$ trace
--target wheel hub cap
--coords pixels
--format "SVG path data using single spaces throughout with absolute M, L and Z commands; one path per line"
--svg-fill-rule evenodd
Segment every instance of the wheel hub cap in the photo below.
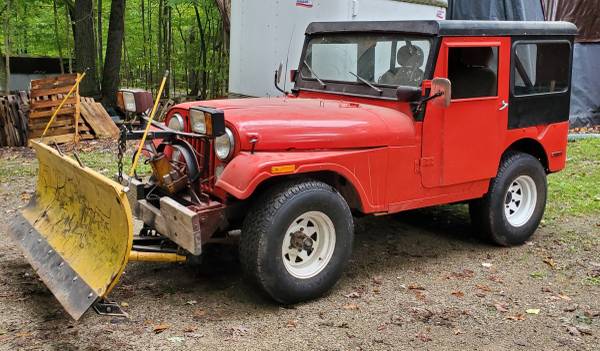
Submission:
M 509 186 L 505 197 L 504 208 L 505 217 L 510 224 L 515 227 L 519 227 L 525 225 L 531 218 L 536 207 L 537 201 L 537 189 L 534 181 L 531 177 L 523 175 L 515 179 Z
M 282 260 L 287 271 L 293 276 L 300 279 L 307 279 L 315 276 L 321 272 L 327 265 L 332 257 L 335 246 L 335 228 L 330 218 L 324 213 L 317 211 L 309 211 L 296 218 L 290 225 L 287 230 L 282 244 Z

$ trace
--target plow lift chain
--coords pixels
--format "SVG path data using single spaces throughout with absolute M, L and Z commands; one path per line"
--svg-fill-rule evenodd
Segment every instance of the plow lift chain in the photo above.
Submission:
M 127 135 L 128 131 L 125 125 L 120 125 L 120 134 L 118 144 L 118 152 L 117 156 L 118 170 L 118 181 L 121 185 L 123 181 L 123 158 L 126 151 L 127 145 Z

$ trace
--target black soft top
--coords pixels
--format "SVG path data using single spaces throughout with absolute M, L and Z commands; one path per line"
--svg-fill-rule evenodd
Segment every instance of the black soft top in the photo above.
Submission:
M 530 35 L 539 36 L 573 36 L 577 34 L 577 27 L 569 22 L 520 21 L 478 21 L 456 20 L 412 20 L 410 21 L 363 21 L 341 22 L 314 22 L 309 25 L 306 31 L 307 35 L 322 33 L 348 33 L 355 32 L 394 33 L 406 33 L 433 36 L 526 36 Z

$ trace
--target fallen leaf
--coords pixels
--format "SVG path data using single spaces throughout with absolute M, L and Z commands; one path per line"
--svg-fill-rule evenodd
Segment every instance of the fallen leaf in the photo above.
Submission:
M 521 321 L 525 320 L 525 319 L 524 315 L 519 313 L 513 316 L 507 316 L 506 319 L 517 321 Z
M 421 291 L 417 290 L 418 291 L 414 291 L 415 297 L 420 300 L 424 300 L 426 299 L 426 295 Z
M 206 310 L 205 310 L 202 308 L 198 308 L 194 311 L 193 316 L 195 318 L 202 318 L 206 316 Z
M 185 304 L 188 305 L 196 305 L 197 303 L 197 301 L 195 300 L 188 300 L 190 301 L 186 301 Z
M 465 297 L 464 296 L 464 293 L 461 291 L 453 291 L 451 294 L 456 297 L 461 298 Z
M 296 328 L 298 323 L 298 320 L 289 320 L 286 325 L 287 328 Z
M 373 279 L 373 283 L 379 285 L 381 285 L 383 282 L 383 277 L 381 276 L 375 276 Z
M 552 257 L 548 257 L 544 259 L 543 258 L 543 262 L 547 264 L 549 266 L 554 269 L 556 266 L 556 264 Z
M 581 334 L 579 330 L 576 327 L 572 326 L 566 326 L 567 331 L 570 335 L 575 336 L 580 336 Z
M 379 325 L 378 324 L 377 331 L 382 331 L 386 329 L 387 325 L 385 323 L 383 323 Z
M 129 307 L 129 304 L 126 302 L 121 302 L 121 307 Z
M 569 296 L 562 294 L 559 293 L 558 296 L 561 299 L 566 301 L 570 301 L 572 300 Z
M 528 314 L 538 315 L 540 313 L 540 309 L 527 309 L 526 312 Z
M 481 285 L 479 284 L 475 286 L 478 289 L 486 292 L 490 292 L 492 291 L 490 287 L 486 285 Z
M 189 325 L 183 328 L 183 330 L 184 333 L 192 333 L 196 331 L 198 329 L 195 326 Z
M 379 288 L 373 288 L 373 293 L 375 294 L 379 294 L 381 293 L 381 289 Z
M 355 291 L 352 292 L 344 295 L 343 295 L 344 297 L 349 298 L 360 298 L 361 296 L 361 294 Z
M 166 324 L 160 324 L 156 326 L 154 326 L 153 331 L 155 334 L 159 334 L 170 328 L 170 325 Z
M 505 283 L 504 282 L 499 276 L 495 275 L 491 275 L 487 278 L 491 281 L 501 284 Z
M 416 334 L 416 337 L 423 342 L 427 342 L 432 341 L 431 337 L 430 337 L 426 334 L 422 332 L 418 332 L 420 333 Z
M 509 311 L 507 307 L 509 306 L 505 303 L 497 302 L 499 303 L 495 303 L 494 306 L 498 312 L 500 312 L 504 313 L 509 312 Z
M 347 304 L 341 307 L 344 309 L 347 310 L 358 310 L 359 308 L 359 306 L 358 305 L 353 303 L 348 303 L 350 304 Z
M 409 290 L 426 290 L 425 288 L 417 284 L 410 284 L 408 287 Z

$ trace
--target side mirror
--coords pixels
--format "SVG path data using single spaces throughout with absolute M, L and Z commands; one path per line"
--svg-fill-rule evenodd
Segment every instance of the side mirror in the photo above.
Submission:
M 431 89 L 430 96 L 439 95 L 439 97 L 434 99 L 433 102 L 435 104 L 442 107 L 447 107 L 450 105 L 452 92 L 451 83 L 447 78 L 434 78 L 431 83 Z
M 396 89 L 396 94 L 398 101 L 403 102 L 411 102 L 416 101 L 420 98 L 422 94 L 422 90 L 420 87 L 400 86 Z
M 284 64 L 280 63 L 276 72 L 276 83 L 278 86 L 281 82 L 282 74 L 283 65 Z
M 290 70 L 290 82 L 295 82 L 298 72 L 298 70 Z

